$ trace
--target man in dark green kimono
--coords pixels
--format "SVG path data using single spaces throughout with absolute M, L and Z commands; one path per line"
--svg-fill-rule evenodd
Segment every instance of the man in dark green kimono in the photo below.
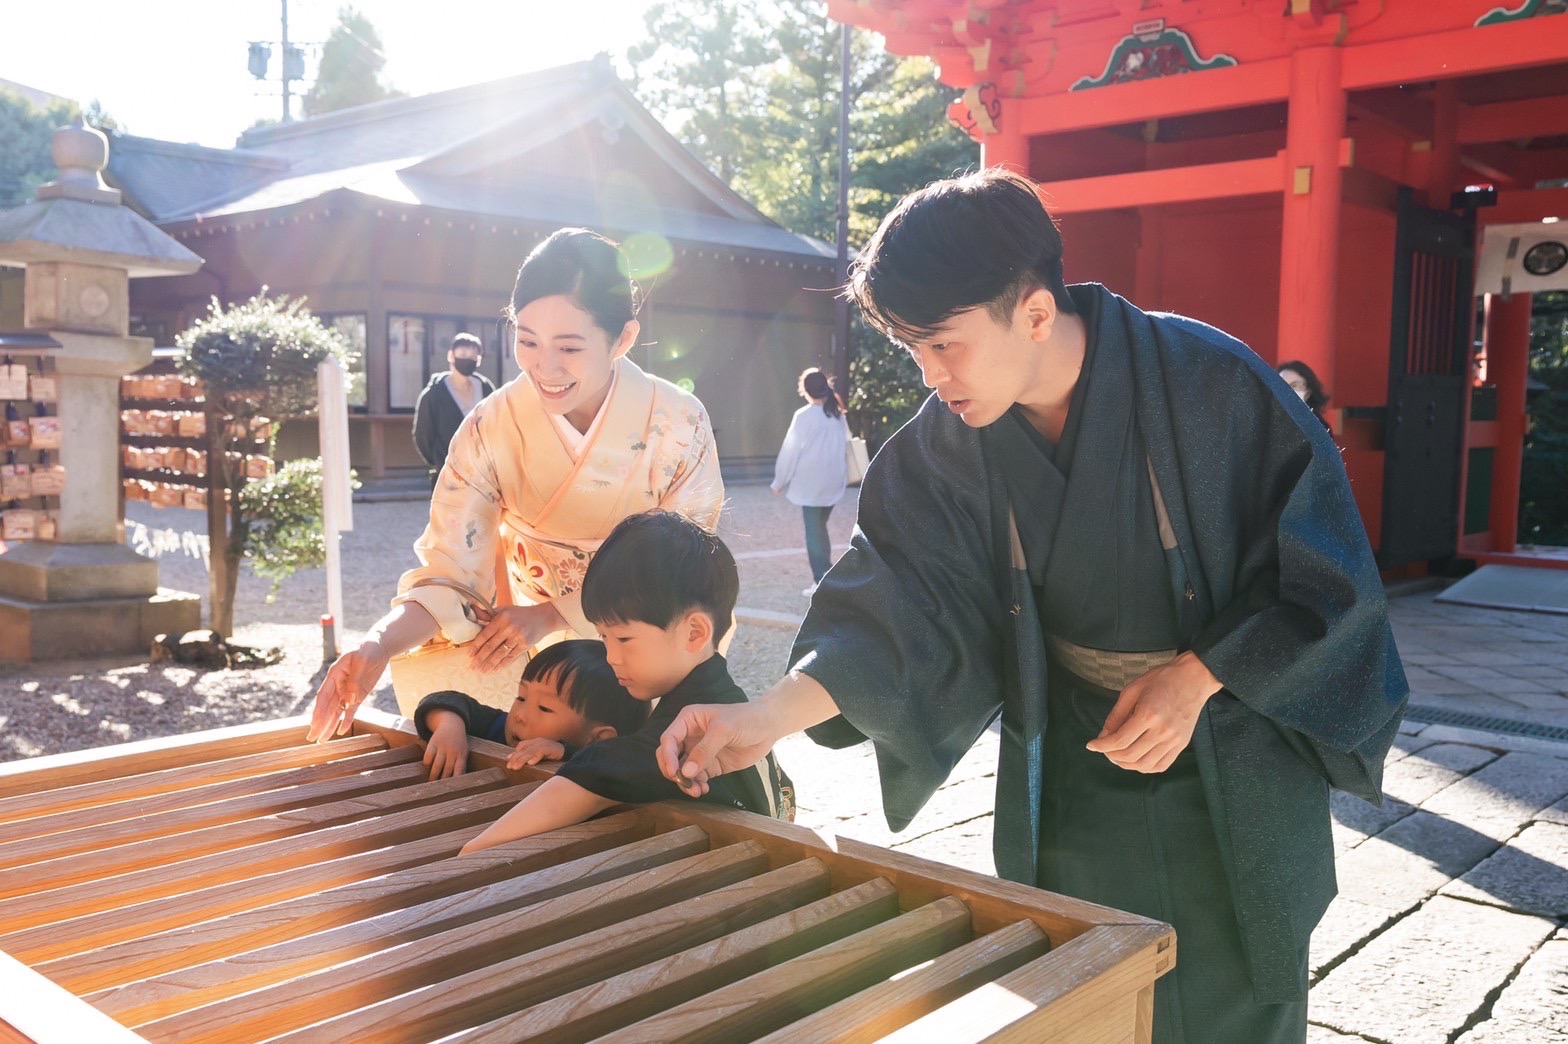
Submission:
M 1379 801 L 1382 766 L 1408 694 L 1378 577 L 1335 445 L 1302 403 L 1246 345 L 1189 318 L 1145 313 L 1099 285 L 1064 286 L 1060 235 L 1028 180 L 996 169 L 930 186 L 899 203 L 856 262 L 850 289 L 869 321 L 909 348 L 935 394 L 877 456 L 864 482 L 852 547 L 821 583 L 796 642 L 790 674 L 751 705 L 687 709 L 663 736 L 662 769 L 695 792 L 801 727 L 829 746 L 874 741 L 889 826 L 904 827 L 998 713 L 1002 719 L 994 846 L 1000 875 L 1167 921 L 1178 930 L 1178 966 L 1156 986 L 1155 1040 L 1248 1044 L 1305 1039 L 1308 937 L 1335 892 L 1328 786 Z

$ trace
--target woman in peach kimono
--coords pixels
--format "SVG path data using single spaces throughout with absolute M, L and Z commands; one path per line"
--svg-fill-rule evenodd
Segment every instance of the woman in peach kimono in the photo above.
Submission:
M 627 515 L 658 508 L 682 512 L 709 529 L 717 525 L 724 490 L 706 409 L 694 396 L 641 370 L 625 356 L 638 335 L 635 292 L 615 244 L 584 229 L 562 229 L 536 248 L 520 269 L 510 304 L 520 375 L 477 405 L 455 434 L 432 496 L 430 522 L 414 547 L 421 564 L 401 577 L 391 611 L 368 630 L 360 644 L 336 660 L 317 693 L 310 736 L 320 740 L 347 731 L 356 709 L 376 684 L 391 658 L 437 635 L 467 646 L 473 665 L 483 671 L 520 670 L 528 649 L 560 633 L 596 636 L 580 610 L 580 586 L 591 555 L 614 526 Z M 498 550 L 512 603 L 490 614 L 441 581 L 456 582 L 492 599 L 496 592 Z

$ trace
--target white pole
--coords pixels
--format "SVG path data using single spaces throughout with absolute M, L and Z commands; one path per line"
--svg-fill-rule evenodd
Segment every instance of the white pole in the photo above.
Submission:
M 318 365 L 318 418 L 322 473 L 322 511 L 327 581 L 327 611 L 333 623 L 330 654 L 336 656 L 336 635 L 341 634 L 344 625 L 339 533 L 353 529 L 345 375 L 336 360 L 328 359 Z

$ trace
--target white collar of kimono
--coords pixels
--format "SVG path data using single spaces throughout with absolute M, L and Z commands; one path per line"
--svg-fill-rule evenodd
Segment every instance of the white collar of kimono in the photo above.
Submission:
M 589 444 L 598 431 L 608 411 L 608 406 L 613 396 L 620 371 L 618 367 L 613 367 L 611 373 L 607 393 L 588 429 L 580 433 L 564 415 L 550 414 L 550 418 L 562 440 L 563 444 L 575 460 L 580 457 L 585 446 Z

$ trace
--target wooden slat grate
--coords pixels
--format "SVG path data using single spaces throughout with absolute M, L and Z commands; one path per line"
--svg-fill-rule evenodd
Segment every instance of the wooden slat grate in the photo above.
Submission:
M 81 1007 L 68 1024 L 113 1028 L 106 1038 L 178 1042 L 352 1039 L 356 1041 L 790 1040 L 868 1041 L 940 1027 L 942 1039 L 1036 1039 L 1047 1026 L 1062 1040 L 1145 1040 L 1152 985 L 1174 956 L 1170 929 L 1144 919 L 691 801 L 645 806 L 464 857 L 460 846 L 537 785 L 535 771 L 507 772 L 484 754 L 471 774 L 426 783 L 416 747 L 389 722 L 371 721 L 350 739 L 307 746 L 295 724 L 222 737 L 210 752 L 183 737 L 174 752 L 119 753 L 41 766 L 42 791 L 10 773 L 12 822 L 32 825 L 0 846 L 0 1040 L 65 1041 L 30 998 Z

